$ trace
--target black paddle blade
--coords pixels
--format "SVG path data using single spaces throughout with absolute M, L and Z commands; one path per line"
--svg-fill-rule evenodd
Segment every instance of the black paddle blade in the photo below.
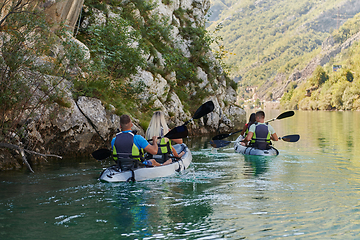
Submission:
M 94 151 L 92 154 L 93 157 L 97 160 L 103 160 L 111 156 L 112 155 L 112 151 L 108 149 L 101 149 Z
M 300 138 L 300 136 L 296 134 L 297 135 L 288 135 L 281 138 L 283 141 L 290 142 L 297 142 Z
M 169 131 L 164 137 L 171 139 L 173 139 L 186 138 L 188 135 L 188 130 L 186 126 L 184 125 L 180 126 L 178 126 Z
M 214 103 L 211 101 L 209 101 L 205 103 L 198 108 L 193 117 L 193 119 L 198 119 L 213 111 L 214 109 Z
M 285 112 L 279 115 L 276 119 L 279 119 L 277 120 L 281 119 L 293 116 L 295 114 L 294 111 L 289 111 Z
M 215 136 L 211 139 L 214 140 L 221 140 L 230 136 L 229 134 L 220 134 Z
M 220 134 L 213 137 L 212 140 L 220 140 L 228 137 L 234 134 L 241 132 L 243 130 L 240 130 L 232 133 L 226 134 Z
M 212 147 L 217 148 L 224 147 L 230 144 L 231 142 L 232 141 L 218 140 L 211 140 L 210 143 Z

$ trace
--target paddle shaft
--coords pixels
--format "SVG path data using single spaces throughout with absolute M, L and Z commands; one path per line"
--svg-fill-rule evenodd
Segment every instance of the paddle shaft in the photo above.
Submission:
M 214 148 L 224 147 L 230 144 L 231 143 L 233 143 L 240 142 L 238 141 L 234 141 L 218 140 L 211 140 L 210 143 Z M 300 138 L 300 136 L 296 134 L 294 135 L 288 135 L 281 137 L 279 137 L 279 140 L 282 140 L 288 142 L 297 142 Z M 266 140 L 266 138 L 257 138 L 257 140 Z M 243 140 L 239 141 L 241 142 L 244 142 L 244 140 Z

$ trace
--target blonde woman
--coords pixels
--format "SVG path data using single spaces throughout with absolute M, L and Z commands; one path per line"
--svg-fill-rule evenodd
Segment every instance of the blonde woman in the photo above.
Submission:
M 169 129 L 165 119 L 164 113 L 160 111 L 156 111 L 153 115 L 148 128 L 146 132 L 146 139 L 152 139 L 153 136 L 160 136 L 162 137 L 161 139 L 158 139 L 158 146 L 159 146 L 157 155 L 162 155 L 162 161 L 163 165 L 166 165 L 172 163 L 172 161 L 170 158 L 170 153 L 172 152 L 175 157 L 181 157 L 184 153 L 185 152 L 181 152 L 179 155 L 176 151 L 171 145 L 171 143 L 169 139 L 168 138 L 164 138 L 163 137 L 162 136 L 166 135 L 169 131 Z M 183 139 L 173 139 L 174 142 L 179 144 L 183 143 Z

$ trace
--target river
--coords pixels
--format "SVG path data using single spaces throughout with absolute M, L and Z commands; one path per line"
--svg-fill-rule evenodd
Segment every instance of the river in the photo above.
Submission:
M 275 157 L 245 157 L 232 151 L 231 145 L 215 152 L 208 143 L 210 137 L 185 139 L 193 154 L 193 161 L 188 170 L 174 176 L 142 182 L 113 184 L 100 182 L 96 179 L 104 167 L 113 164 L 109 161 L 97 162 L 93 159 L 50 159 L 46 165 L 34 166 L 35 174 L 30 173 L 26 168 L 20 171 L 0 172 L 0 239 L 360 239 L 360 233 L 360 174 L 360 121 L 360 112 L 307 112 L 297 111 L 293 117 L 275 121 L 271 123 L 279 136 L 291 134 L 300 134 L 300 140 L 295 143 L 280 141 L 273 144 L 281 154 Z M 266 111 L 267 119 L 278 117 L 281 112 L 277 110 Z

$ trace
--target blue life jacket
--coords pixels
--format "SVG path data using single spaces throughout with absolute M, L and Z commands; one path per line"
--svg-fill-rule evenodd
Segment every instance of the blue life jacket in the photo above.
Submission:
M 134 143 L 134 133 L 130 132 L 121 132 L 116 135 L 115 142 L 113 148 L 113 157 L 115 161 L 119 159 L 120 158 L 130 158 L 142 161 L 144 160 L 144 154 L 143 149 L 138 150 L 138 148 Z

